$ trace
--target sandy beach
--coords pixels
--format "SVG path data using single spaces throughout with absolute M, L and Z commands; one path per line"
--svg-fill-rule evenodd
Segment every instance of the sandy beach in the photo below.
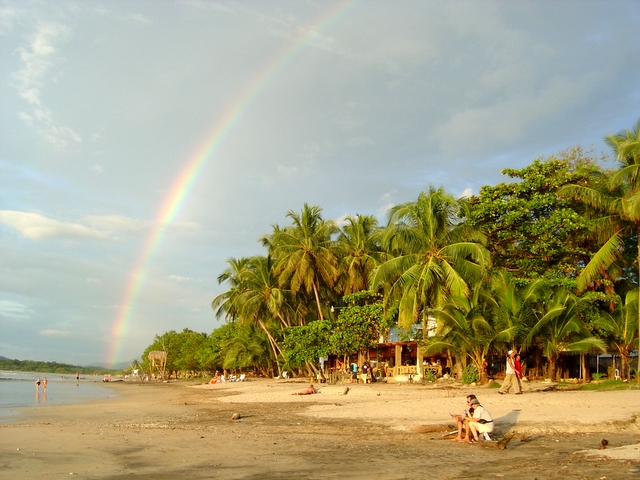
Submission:
M 438 384 L 434 386 L 399 384 L 320 385 L 319 395 L 292 396 L 309 384 L 268 380 L 253 380 L 245 382 L 213 385 L 183 382 L 159 383 L 112 383 L 113 397 L 70 405 L 48 405 L 25 409 L 21 415 L 0 426 L 0 479 L 80 477 L 94 479 L 140 478 L 157 479 L 186 478 L 278 479 L 297 478 L 415 479 L 421 478 L 536 478 L 617 479 L 640 478 L 640 391 L 544 391 L 549 384 L 528 383 L 524 395 L 499 395 L 497 389 Z M 474 392 L 496 420 L 493 441 L 471 445 L 452 442 L 447 434 L 453 426 L 449 413 L 460 413 L 465 407 L 465 395 Z M 496 442 L 508 434 L 513 437 L 502 450 Z M 609 440 L 606 450 L 598 450 L 602 438 Z M 240 414 L 240 420 L 231 420 L 234 413 Z

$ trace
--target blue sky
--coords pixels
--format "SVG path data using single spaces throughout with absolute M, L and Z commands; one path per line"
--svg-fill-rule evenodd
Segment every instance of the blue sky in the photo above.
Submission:
M 321 206 L 326 219 L 338 219 L 346 214 L 371 213 L 383 220 L 390 205 L 411 200 L 431 183 L 458 196 L 504 180 L 499 170 L 526 166 L 535 158 L 578 144 L 608 153 L 603 136 L 633 127 L 640 116 L 640 4 L 636 2 L 499 2 L 373 1 L 344 3 L 345 11 L 326 26 L 317 22 L 342 4 L 319 1 L 20 1 L 0 1 L 0 356 L 86 364 L 104 361 L 114 340 L 111 333 L 128 282 L 171 186 L 228 108 L 276 57 L 303 36 L 311 38 L 258 92 L 200 174 L 151 259 L 147 278 L 134 305 L 118 361 L 137 359 L 156 334 L 186 328 L 210 333 L 219 324 L 208 305 L 223 289 L 216 280 L 229 258 L 264 253 L 256 239 L 305 203 Z

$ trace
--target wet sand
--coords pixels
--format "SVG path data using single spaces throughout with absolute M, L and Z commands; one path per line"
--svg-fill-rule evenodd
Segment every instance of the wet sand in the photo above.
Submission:
M 72 405 L 47 405 L 27 409 L 11 422 L 0 425 L 0 479 L 80 477 L 94 479 L 138 478 L 159 479 L 192 478 L 258 479 L 329 478 L 381 479 L 532 478 L 621 479 L 640 477 L 640 391 L 584 392 L 543 392 L 544 384 L 528 384 L 525 395 L 498 395 L 497 389 L 440 385 L 432 386 L 387 384 L 320 386 L 320 394 L 305 396 L 290 395 L 309 386 L 305 383 L 254 380 L 246 382 L 209 385 L 190 383 L 112 383 L 113 397 Z M 472 445 L 450 442 L 451 413 L 462 411 L 466 394 L 474 392 L 495 418 L 494 440 L 516 433 L 503 451 L 493 441 Z M 597 450 L 603 437 L 610 442 L 606 450 Z M 230 419 L 235 412 L 241 415 L 241 420 Z

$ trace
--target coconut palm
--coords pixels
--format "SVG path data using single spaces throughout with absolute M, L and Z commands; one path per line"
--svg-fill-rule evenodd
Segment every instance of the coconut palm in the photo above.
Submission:
M 370 273 L 377 267 L 383 255 L 380 248 L 380 242 L 382 231 L 378 226 L 377 219 L 370 215 L 358 215 L 354 216 L 348 215 L 346 219 L 346 223 L 340 230 L 337 241 L 337 246 L 340 256 L 339 269 L 340 275 L 338 281 L 339 288 L 344 295 L 368 289 Z
M 227 369 L 242 368 L 253 367 L 259 369 L 264 376 L 269 377 L 273 374 L 272 368 L 273 362 L 269 353 L 269 341 L 264 331 L 260 329 L 255 325 L 249 325 L 239 328 L 234 337 L 230 340 L 224 362 L 223 367 Z
M 603 189 L 587 185 L 575 185 L 564 188 L 563 192 L 592 206 L 603 214 L 595 224 L 599 231 L 607 239 L 582 272 L 579 278 L 579 286 L 584 287 L 598 277 L 602 271 L 620 260 L 626 238 L 637 236 L 636 268 L 640 269 L 640 119 L 632 131 L 626 130 L 614 135 L 609 135 L 604 139 L 612 147 L 620 168 L 609 176 L 608 191 Z M 638 311 L 639 318 L 638 327 L 640 329 L 640 308 Z M 640 340 L 640 330 L 637 338 Z M 640 384 L 640 374 L 637 380 Z
M 457 358 L 462 359 L 463 368 L 469 359 L 479 372 L 481 384 L 485 381 L 484 360 L 490 349 L 498 342 L 511 342 L 517 333 L 520 326 L 516 325 L 501 324 L 498 314 L 498 306 L 489 289 L 478 282 L 472 286 L 469 296 L 460 295 L 451 297 L 442 307 L 434 311 L 434 315 L 439 322 L 438 334 L 426 342 L 425 354 L 437 353 L 447 350 L 454 352 Z
M 239 261 L 233 260 L 228 261 L 230 268 L 226 270 L 219 277 L 219 281 L 227 281 L 233 286 L 230 290 L 218 296 L 212 303 L 212 307 L 216 309 L 219 316 L 223 313 L 229 318 L 235 321 L 243 327 L 255 325 L 261 329 L 267 337 L 273 353 L 273 359 L 276 363 L 282 352 L 271 331 L 278 329 L 278 322 L 283 327 L 289 326 L 282 313 L 284 305 L 284 294 L 277 286 L 272 267 L 272 261 L 270 257 L 255 256 L 248 259 L 244 258 Z
M 428 191 L 421 193 L 416 201 L 398 205 L 392 208 L 383 241 L 385 248 L 395 257 L 386 261 L 375 270 L 372 280 L 374 290 L 391 285 L 386 297 L 387 306 L 394 301 L 399 301 L 398 325 L 408 329 L 420 316 L 425 323 L 430 310 L 437 307 L 450 296 L 467 296 L 469 292 L 468 279 L 479 278 L 489 260 L 489 254 L 482 244 L 483 238 L 481 234 L 469 228 L 461 221 L 467 211 L 465 201 L 456 200 L 442 189 L 430 187 Z
M 602 339 L 592 336 L 580 317 L 582 312 L 590 302 L 587 296 L 579 297 L 561 287 L 549 292 L 550 297 L 542 303 L 544 309 L 536 323 L 532 327 L 525 340 L 526 346 L 533 344 L 541 345 L 543 355 L 548 359 L 548 378 L 555 381 L 556 373 L 556 362 L 561 355 L 567 353 L 585 353 L 591 351 L 605 351 L 605 344 Z
M 615 309 L 611 312 L 605 311 L 601 311 L 601 317 L 594 321 L 593 324 L 605 332 L 607 342 L 611 347 L 615 348 L 620 355 L 621 359 L 621 375 L 623 379 L 630 379 L 630 353 L 633 349 L 635 342 L 635 336 L 637 331 L 638 313 L 638 291 L 632 290 L 617 304 Z
M 314 296 L 319 319 L 324 320 L 323 307 L 321 301 L 321 291 L 323 287 L 332 290 L 338 275 L 337 265 L 338 261 L 335 250 L 332 244 L 331 235 L 337 231 L 337 227 L 334 222 L 322 220 L 321 208 L 314 206 L 310 206 L 305 203 L 300 214 L 290 210 L 286 216 L 292 220 L 293 225 L 282 229 L 277 229 L 270 239 L 273 255 L 277 260 L 276 271 L 278 275 L 279 285 L 288 287 L 294 295 L 301 291 Z
M 512 341 L 511 348 L 517 351 L 517 345 L 524 343 L 527 334 L 532 325 L 536 322 L 535 305 L 544 287 L 544 280 L 534 280 L 523 286 L 519 286 L 515 279 L 505 270 L 492 271 L 490 279 L 491 291 L 496 304 L 495 313 L 502 328 L 512 332 Z
M 226 261 L 229 266 L 223 273 L 218 276 L 218 284 L 226 282 L 230 285 L 230 289 L 214 298 L 211 304 L 211 306 L 215 313 L 217 318 L 225 317 L 226 319 L 231 321 L 236 318 L 238 311 L 238 305 L 235 299 L 242 293 L 243 289 L 241 275 L 250 259 L 244 258 L 236 259 L 232 258 Z

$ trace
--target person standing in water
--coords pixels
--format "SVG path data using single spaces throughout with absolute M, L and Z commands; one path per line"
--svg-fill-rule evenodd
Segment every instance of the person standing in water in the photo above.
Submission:
M 46 377 L 45 376 L 42 383 L 43 387 L 43 391 L 46 392 L 48 382 Z
M 40 387 L 41 383 L 41 379 L 38 377 L 36 381 L 35 380 L 36 391 L 38 394 Z

